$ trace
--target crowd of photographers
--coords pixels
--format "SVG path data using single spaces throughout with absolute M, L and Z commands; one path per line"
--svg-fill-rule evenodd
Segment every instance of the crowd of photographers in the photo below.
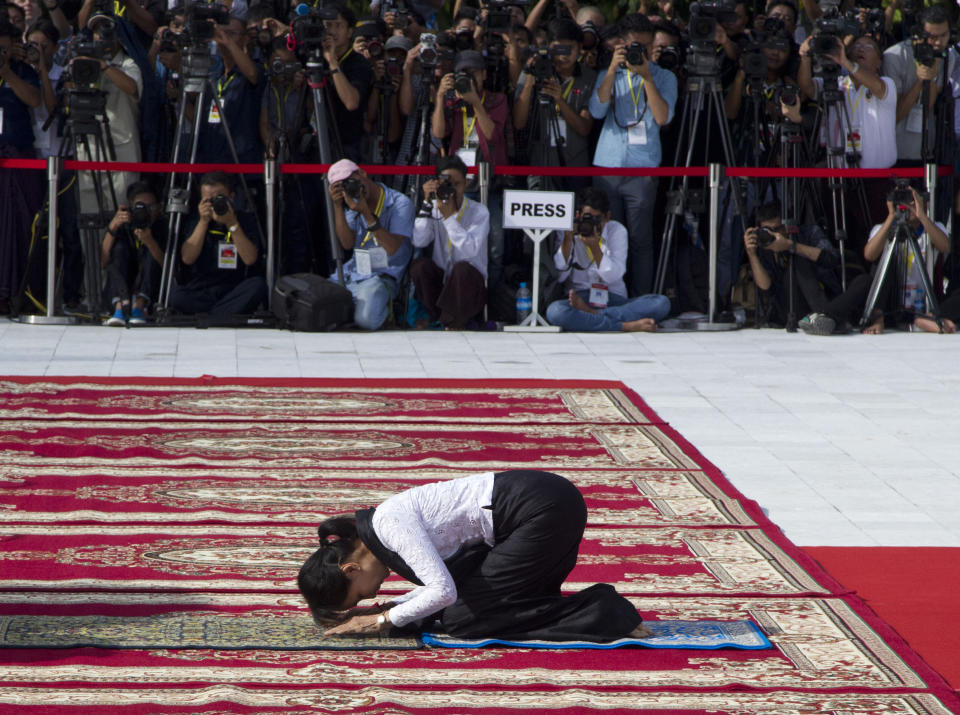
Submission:
M 165 5 L 161 0 L 17 0 L 0 8 L 0 158 L 66 157 L 144 161 L 334 163 L 326 182 L 309 175 L 282 179 L 276 271 L 337 276 L 354 300 L 354 322 L 372 330 L 388 324 L 474 326 L 483 318 L 512 319 L 516 285 L 530 273 L 529 245 L 502 227 L 501 191 L 509 187 L 577 191 L 577 227 L 548 244 L 541 287 L 549 320 L 572 330 L 652 329 L 671 312 L 706 309 L 702 237 L 709 230 L 690 196 L 667 191 L 667 182 L 650 176 L 497 176 L 496 166 L 647 167 L 670 165 L 814 166 L 872 168 L 955 163 L 960 121 L 960 64 L 953 34 L 955 7 L 918 5 L 917 0 L 793 1 L 702 0 L 681 12 L 672 0 L 641 0 L 638 9 L 614 18 L 574 0 L 486 0 L 479 9 L 435 0 L 375 0 L 359 18 L 349 5 L 324 0 L 293 6 L 286 0 Z M 60 196 L 61 296 L 68 311 L 107 303 L 110 324 L 144 323 L 169 272 L 169 309 L 185 314 L 245 315 L 266 304 L 262 182 L 251 177 L 242 190 L 228 174 L 204 175 L 195 196 L 178 197 L 187 214 L 183 235 L 168 237 L 166 181 L 159 175 L 82 172 L 68 176 Z M 927 216 L 927 198 L 909 189 L 906 203 L 891 200 L 889 180 L 806 185 L 799 200 L 787 201 L 774 183 L 749 182 L 736 198 L 728 190 L 720 234 L 719 283 L 722 308 L 748 283 L 759 291 L 738 301 L 755 307 L 758 323 L 782 324 L 799 311 L 805 331 L 824 334 L 856 323 L 872 282 L 860 263 L 881 258 L 876 235 L 892 235 L 894 216 L 926 233 L 940 255 L 950 254 L 946 215 L 954 210 L 954 195 L 938 201 L 938 216 Z M 32 283 L 44 190 L 40 176 L 4 169 L 0 171 L 0 314 Z M 899 283 L 882 275 L 878 313 L 925 327 L 924 287 L 909 279 L 914 261 L 903 241 Z M 425 182 L 368 176 L 357 164 L 432 164 L 438 177 Z M 666 205 L 677 220 L 662 295 L 654 294 L 658 254 L 665 249 Z M 483 163 L 494 167 L 487 196 L 466 168 Z M 95 251 L 81 238 L 84 231 L 96 232 Z

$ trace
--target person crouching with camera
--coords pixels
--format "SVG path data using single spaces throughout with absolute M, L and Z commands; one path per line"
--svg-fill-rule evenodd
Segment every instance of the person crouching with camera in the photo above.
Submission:
M 550 323 L 570 331 L 624 331 L 628 332 L 655 331 L 658 322 L 666 318 L 670 309 L 669 299 L 662 295 L 648 294 L 629 299 L 623 278 L 626 271 L 628 244 L 627 230 L 620 222 L 610 220 L 610 203 L 607 194 L 600 189 L 587 187 L 578 194 L 579 209 L 576 215 L 574 230 L 565 232 L 561 243 L 554 256 L 554 261 L 567 290 L 567 298 L 551 302 L 545 315 Z
M 200 184 L 201 197 L 190 233 L 181 249 L 181 258 L 184 265 L 190 269 L 188 281 L 175 285 L 170 295 L 170 307 L 181 313 L 191 315 L 202 313 L 220 317 L 252 313 L 267 297 L 267 288 L 259 266 L 260 251 L 255 217 L 251 214 L 235 212 L 235 197 L 232 178 L 224 172 L 212 172 L 202 176 Z
M 423 186 L 424 197 L 433 204 L 430 216 L 417 218 L 414 225 L 413 244 L 419 247 L 432 246 L 432 257 L 422 256 L 411 264 L 411 275 L 417 300 L 423 305 L 433 322 L 439 321 L 446 329 L 462 329 L 481 313 L 485 300 L 485 281 L 487 269 L 487 242 L 490 224 L 489 212 L 484 205 L 464 196 L 467 182 L 467 167 L 457 156 L 441 158 L 437 164 L 438 177 L 425 182 Z M 427 327 L 418 321 L 417 328 Z
M 354 300 L 354 322 L 362 329 L 376 330 L 384 325 L 391 313 L 391 305 L 398 292 L 398 287 L 412 255 L 411 237 L 413 229 L 414 208 L 409 198 L 379 182 L 375 182 L 350 159 L 341 159 L 330 167 L 327 178 L 334 207 L 335 231 L 341 247 L 354 253 L 343 266 L 343 279 Z M 339 280 L 335 273 L 329 279 Z
M 114 307 L 114 312 L 103 324 L 122 328 L 126 323 L 141 324 L 146 323 L 146 313 L 149 303 L 156 298 L 161 276 L 166 238 L 166 226 L 162 218 L 160 205 L 151 186 L 145 182 L 135 182 L 126 189 L 126 203 L 118 208 L 103 236 L 100 253 L 101 265 L 106 275 L 106 296 Z
M 755 225 L 744 232 L 743 240 L 753 278 L 760 292 L 760 303 L 757 307 L 757 323 L 785 325 L 789 311 L 789 260 L 795 260 L 794 302 L 796 315 L 824 311 L 831 298 L 840 291 L 840 282 L 837 275 L 840 257 L 817 225 L 800 225 L 796 233 L 789 234 L 782 218 L 780 201 L 771 201 L 756 209 Z

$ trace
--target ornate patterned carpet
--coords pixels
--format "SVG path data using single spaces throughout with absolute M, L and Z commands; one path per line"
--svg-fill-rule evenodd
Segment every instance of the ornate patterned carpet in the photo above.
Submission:
M 91 713 L 359 712 L 378 713 L 636 712 L 703 713 L 960 713 L 960 699 L 891 629 L 793 545 L 697 451 L 619 383 L 534 381 L 113 380 L 0 377 L 0 710 Z M 425 649 L 412 639 L 383 638 L 358 651 L 356 639 L 321 640 L 295 590 L 295 570 L 314 546 L 319 518 L 379 503 L 389 494 L 428 481 L 521 466 L 558 471 L 573 480 L 587 497 L 590 522 L 569 590 L 602 580 L 616 585 L 649 620 L 753 620 L 776 646 L 774 650 L 683 650 L 545 651 L 521 648 Z M 393 577 L 385 587 L 400 592 L 410 585 Z

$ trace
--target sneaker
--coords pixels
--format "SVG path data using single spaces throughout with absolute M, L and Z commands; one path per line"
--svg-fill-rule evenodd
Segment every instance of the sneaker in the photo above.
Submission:
M 126 325 L 126 319 L 122 307 L 118 307 L 113 315 L 105 321 L 104 325 L 114 327 L 121 327 Z
M 137 307 L 134 307 L 131 312 L 130 318 L 129 320 L 130 324 L 141 325 L 146 323 L 146 317 L 142 309 Z
M 821 313 L 811 313 L 798 322 L 798 327 L 805 333 L 811 335 L 825 336 L 832 334 L 836 324 L 834 320 L 825 314 Z

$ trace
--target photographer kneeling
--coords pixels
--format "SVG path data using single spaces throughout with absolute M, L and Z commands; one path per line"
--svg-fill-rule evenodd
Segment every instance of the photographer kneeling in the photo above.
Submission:
M 650 294 L 628 299 L 623 277 L 626 270 L 628 240 L 627 229 L 619 222 L 610 220 L 610 207 L 608 195 L 598 188 L 585 188 L 578 195 L 579 209 L 576 215 L 575 231 L 567 231 L 554 257 L 555 266 L 560 272 L 560 279 L 565 281 L 569 297 L 550 303 L 545 314 L 548 321 L 569 331 L 593 332 L 598 331 L 655 331 L 658 322 L 666 318 L 670 309 L 669 299 L 662 295 Z
M 487 267 L 487 241 L 490 224 L 489 212 L 484 205 L 464 196 L 467 182 L 467 167 L 458 156 L 441 158 L 437 164 L 438 178 L 426 181 L 423 186 L 424 195 L 433 205 L 430 217 L 416 218 L 412 243 L 420 248 L 432 245 L 432 257 L 420 257 L 411 264 L 411 275 L 417 300 L 423 304 L 432 321 L 439 321 L 445 328 L 462 329 L 482 312 L 486 294 L 485 283 Z
M 181 249 L 183 264 L 191 269 L 187 283 L 175 285 L 170 295 L 170 307 L 183 314 L 209 313 L 214 316 L 226 316 L 252 313 L 267 296 L 266 282 L 258 270 L 259 246 L 255 216 L 246 213 L 236 214 L 234 208 L 235 195 L 231 177 L 223 172 L 214 172 L 203 175 L 200 182 L 201 198 L 195 223 Z
M 135 182 L 128 187 L 126 193 L 127 203 L 118 209 L 104 234 L 101 245 L 101 266 L 106 272 L 106 296 L 114 307 L 114 314 L 105 321 L 105 325 L 120 327 L 128 321 L 132 324 L 145 324 L 148 304 L 156 298 L 161 276 L 166 240 L 166 224 L 161 213 L 161 207 L 151 186 L 145 182 Z M 135 294 L 131 308 L 131 296 Z
M 761 301 L 768 300 L 766 320 L 760 321 L 761 306 L 757 305 L 757 321 L 785 324 L 789 310 L 789 263 L 791 256 L 795 263 L 794 297 L 796 314 L 823 311 L 829 302 L 825 287 L 835 294 L 840 286 L 836 271 L 839 264 L 839 257 L 821 229 L 815 225 L 801 225 L 794 237 L 788 238 L 782 218 L 780 201 L 773 201 L 758 207 L 755 217 L 756 225 L 746 230 L 743 239 L 752 275 L 761 293 Z

